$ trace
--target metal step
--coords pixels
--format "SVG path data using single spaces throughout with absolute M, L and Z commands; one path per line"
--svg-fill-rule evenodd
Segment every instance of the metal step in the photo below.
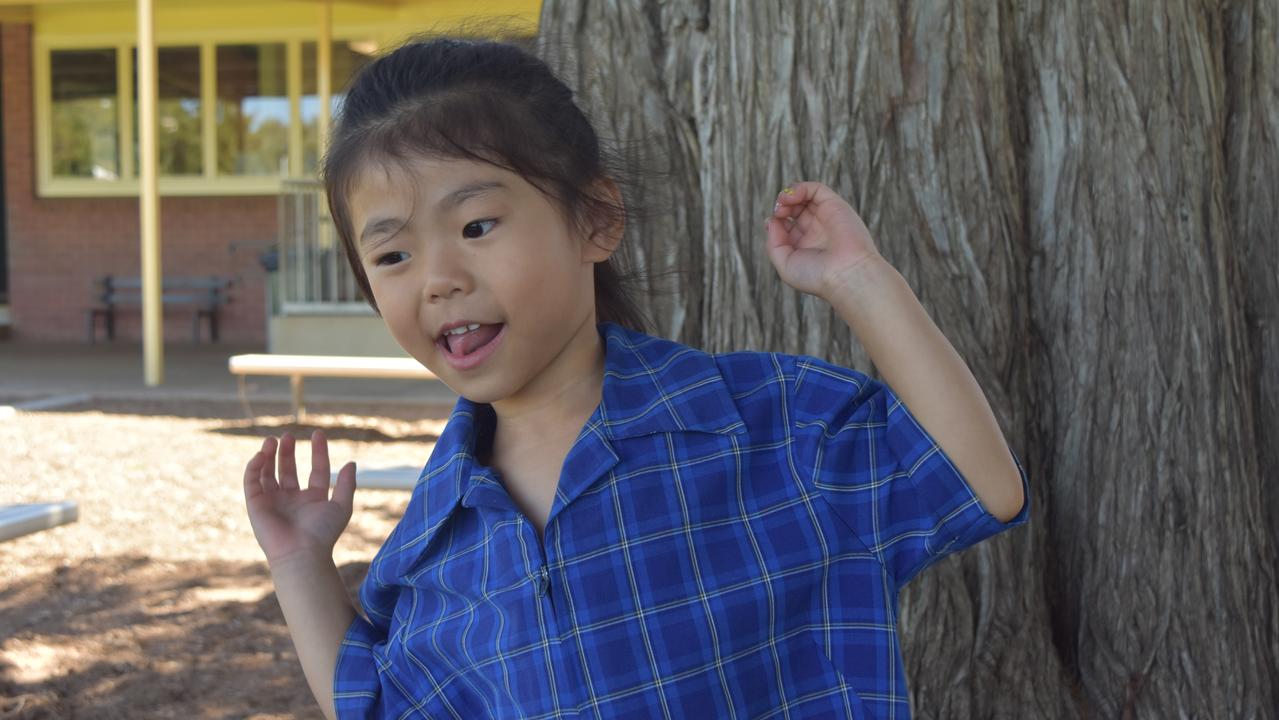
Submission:
M 0 541 L 5 541 L 78 520 L 78 504 L 74 501 L 62 501 L 60 502 L 23 504 L 0 506 Z

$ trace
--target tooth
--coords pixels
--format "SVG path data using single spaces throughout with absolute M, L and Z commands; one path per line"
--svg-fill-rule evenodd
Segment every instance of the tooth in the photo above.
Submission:
M 479 328 L 481 326 L 478 324 L 471 324 L 466 327 L 467 331 L 473 331 Z

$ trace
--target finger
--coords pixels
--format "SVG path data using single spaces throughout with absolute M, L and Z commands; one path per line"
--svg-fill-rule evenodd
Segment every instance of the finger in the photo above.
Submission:
M 787 260 L 794 249 L 793 243 L 788 236 L 788 232 L 785 221 L 770 216 L 766 221 L 765 225 L 767 234 L 766 249 L 769 259 L 779 272 L 784 268 Z
M 797 229 L 802 233 L 807 232 L 821 221 L 815 212 L 806 211 L 800 213 L 793 219 L 792 228 Z
M 332 501 L 343 509 L 348 521 L 353 511 L 353 497 L 356 487 L 356 463 L 352 460 L 342 467 L 339 471 L 335 485 Z
M 826 196 L 834 193 L 822 183 L 815 181 L 798 181 L 790 184 L 782 188 L 777 197 L 779 204 L 783 206 L 802 205 L 823 200 Z
M 775 213 L 780 217 L 796 218 L 802 215 L 809 206 L 819 204 L 829 197 L 833 197 L 834 193 L 828 187 L 821 183 L 813 181 L 805 181 L 791 184 L 783 188 L 777 195 L 775 206 Z
M 244 480 L 244 489 L 246 498 L 246 502 L 252 502 L 253 499 L 263 494 L 263 488 L 260 479 L 261 468 L 265 461 L 265 451 L 259 450 L 248 462 L 245 469 Z
M 796 248 L 805 248 L 813 245 L 817 238 L 809 235 L 815 223 L 812 212 L 806 212 L 798 217 L 787 221 L 785 227 L 788 239 Z
M 308 483 L 308 489 L 322 488 L 327 498 L 331 479 L 327 441 L 322 431 L 316 429 L 311 436 L 311 449 L 312 453 L 311 468 L 312 468 Z
M 280 452 L 279 463 L 279 483 L 281 488 L 295 490 L 299 488 L 296 465 L 295 454 L 296 441 L 292 434 L 286 431 L 281 438 L 279 448 Z
M 274 472 L 275 456 L 275 452 L 277 443 L 274 437 L 268 437 L 264 445 L 265 461 L 261 469 L 259 481 L 266 492 L 269 493 L 279 490 L 279 486 L 276 480 Z

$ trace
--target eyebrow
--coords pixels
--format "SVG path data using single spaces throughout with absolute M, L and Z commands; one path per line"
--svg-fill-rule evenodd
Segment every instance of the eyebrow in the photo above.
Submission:
M 478 181 L 469 183 L 446 195 L 437 203 L 436 208 L 439 213 L 457 207 L 467 200 L 479 196 L 496 189 L 506 189 L 505 185 L 498 181 Z M 382 243 L 371 241 L 371 237 L 380 232 L 401 228 L 408 221 L 394 217 L 384 217 L 371 220 L 367 223 L 361 232 L 359 244 L 361 249 L 366 250 Z

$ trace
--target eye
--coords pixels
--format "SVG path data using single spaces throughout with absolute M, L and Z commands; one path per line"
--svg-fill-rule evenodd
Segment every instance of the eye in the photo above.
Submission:
M 393 251 L 385 254 L 376 259 L 375 264 L 376 266 L 391 265 L 398 264 L 398 262 L 384 263 L 383 261 L 394 256 L 403 255 L 403 253 L 398 251 Z
M 480 237 L 484 234 L 487 234 L 487 230 L 479 235 L 477 235 L 468 233 L 468 230 L 488 224 L 490 227 L 498 222 L 494 219 L 486 219 L 482 220 L 473 221 L 465 226 L 463 230 L 463 235 L 468 238 L 474 239 Z

